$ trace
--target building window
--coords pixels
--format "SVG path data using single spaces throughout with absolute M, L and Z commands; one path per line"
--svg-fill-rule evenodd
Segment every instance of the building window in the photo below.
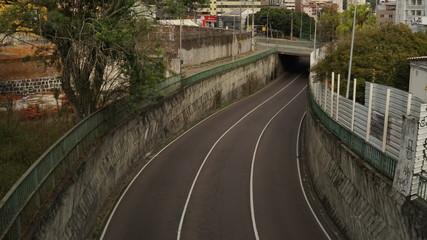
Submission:
M 389 18 L 393 18 L 393 14 L 389 14 Z
M 384 18 L 384 14 L 380 14 L 380 18 Z

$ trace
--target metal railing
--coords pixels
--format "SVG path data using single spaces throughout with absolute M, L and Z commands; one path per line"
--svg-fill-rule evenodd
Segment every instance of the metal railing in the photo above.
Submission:
M 147 104 L 137 106 L 130 104 L 130 100 L 122 99 L 111 104 L 97 111 L 81 122 L 73 128 L 46 151 L 24 174 L 13 186 L 0 202 L 0 239 L 20 239 L 34 220 L 35 217 L 44 205 L 51 199 L 57 188 L 59 183 L 77 167 L 82 160 L 82 156 L 93 146 L 98 139 L 106 134 L 117 126 L 125 122 Z M 262 58 L 276 52 L 277 51 L 272 50 L 244 59 L 203 72 L 186 79 L 182 80 L 180 76 L 176 76 L 166 79 L 155 87 L 156 91 L 164 95 L 174 92 L 187 85 L 220 72 L 244 65 Z
M 337 123 L 326 114 L 322 109 L 316 102 L 313 97 L 310 88 L 309 92 L 310 104 L 313 110 L 322 123 L 335 135 L 348 147 L 357 154 L 368 163 L 379 171 L 387 176 L 388 178 L 393 179 L 394 177 L 397 161 L 397 160 L 387 155 L 380 150 L 376 148 L 349 130 L 343 127 Z

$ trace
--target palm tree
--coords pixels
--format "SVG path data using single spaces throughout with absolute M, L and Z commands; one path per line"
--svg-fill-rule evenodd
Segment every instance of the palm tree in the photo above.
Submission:
M 376 17 L 373 14 L 372 8 L 367 4 L 360 5 L 356 5 L 357 9 L 356 20 L 356 30 L 365 30 L 374 28 L 375 26 Z M 351 34 L 353 24 L 353 20 L 355 5 L 349 5 L 349 8 L 342 13 L 342 20 L 341 24 L 337 28 L 337 33 L 340 35 L 346 36 Z

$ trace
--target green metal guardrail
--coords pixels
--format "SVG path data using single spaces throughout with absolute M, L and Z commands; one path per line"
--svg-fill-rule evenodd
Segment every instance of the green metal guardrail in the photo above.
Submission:
M 313 110 L 324 125 L 346 145 L 363 159 L 382 173 L 386 175 L 388 178 L 393 179 L 394 177 L 397 160 L 387 155 L 378 149 L 368 143 L 347 129 L 343 127 L 337 123 L 327 115 L 315 101 L 313 97 L 310 88 L 309 90 L 310 104 Z
M 54 193 L 59 183 L 75 168 L 72 167 L 79 164 L 81 158 L 92 146 L 98 139 L 122 123 L 129 119 L 145 105 L 136 107 L 130 105 L 128 100 L 122 99 L 111 104 L 97 111 L 73 128 L 45 152 L 26 172 L 14 185 L 6 195 L 0 202 L 0 239 L 20 239 L 41 209 Z M 262 58 L 276 52 L 272 50 L 239 61 L 197 74 L 183 81 L 179 75 L 168 79 L 156 86 L 156 90 L 160 93 L 166 95 L 176 91 L 184 85 L 187 85 L 220 72 L 244 65 Z

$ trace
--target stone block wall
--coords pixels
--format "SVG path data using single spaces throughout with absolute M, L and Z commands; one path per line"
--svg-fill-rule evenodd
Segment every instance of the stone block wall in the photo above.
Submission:
M 87 239 L 87 235 L 91 229 L 97 215 L 102 209 L 110 194 L 117 188 L 121 187 L 121 181 L 145 156 L 193 123 L 215 111 L 219 104 L 236 100 L 253 92 L 265 85 L 281 71 L 277 54 L 272 54 L 262 59 L 238 68 L 216 74 L 186 87 L 181 91 L 141 110 L 129 121 L 116 128 L 95 148 L 83 158 L 83 162 L 46 214 L 33 237 L 37 239 Z
M 392 180 L 387 178 L 361 159 L 340 142 L 337 137 L 327 130 L 317 118 L 316 114 L 309 109 L 304 123 L 304 153 L 309 171 L 316 191 L 323 204 L 329 211 L 328 215 L 334 219 L 345 234 L 352 240 L 416 240 L 427 239 L 427 204 L 418 199 L 413 202 L 395 190 L 392 185 Z
M 52 89 L 56 88 L 61 89 L 60 77 L 49 77 L 32 79 L 16 80 L 12 80 L 4 81 L 0 82 L 0 94 L 6 94 L 10 93 L 22 95 L 28 95 L 46 92 L 52 91 Z

